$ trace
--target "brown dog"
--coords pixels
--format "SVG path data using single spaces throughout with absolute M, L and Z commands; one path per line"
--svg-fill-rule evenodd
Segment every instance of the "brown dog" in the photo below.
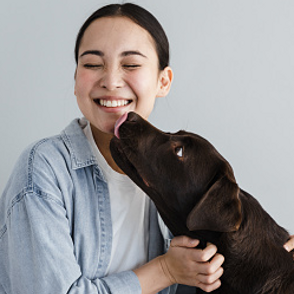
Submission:
M 115 131 L 116 136 L 112 140 L 110 145 L 113 158 L 121 169 L 153 200 L 162 218 L 174 236 L 185 235 L 202 240 L 202 245 L 209 241 L 217 246 L 220 253 L 225 256 L 224 271 L 221 288 L 213 292 L 227 294 L 294 294 L 294 268 L 292 254 L 283 249 L 283 244 L 288 240 L 289 234 L 272 219 L 252 196 L 240 189 L 236 183 L 232 169 L 229 164 L 208 141 L 197 135 L 183 131 L 173 134 L 161 132 L 135 113 L 125 114 L 118 122 Z

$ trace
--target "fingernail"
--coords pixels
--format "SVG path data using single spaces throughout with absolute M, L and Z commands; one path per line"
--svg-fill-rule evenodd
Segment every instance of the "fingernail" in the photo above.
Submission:
M 190 241 L 189 241 L 191 245 L 196 245 L 199 241 L 200 240 L 194 239 L 190 239 Z

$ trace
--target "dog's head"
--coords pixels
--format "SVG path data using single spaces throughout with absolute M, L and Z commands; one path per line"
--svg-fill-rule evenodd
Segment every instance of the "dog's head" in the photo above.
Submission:
M 118 165 L 136 184 L 142 188 L 153 201 L 166 224 L 174 235 L 187 234 L 192 231 L 207 230 L 217 232 L 230 232 L 235 231 L 239 228 L 241 221 L 241 205 L 239 197 L 239 188 L 235 181 L 233 171 L 228 163 L 207 140 L 197 135 L 183 131 L 173 134 L 160 131 L 135 113 L 131 112 L 120 118 L 115 129 L 116 136 L 112 139 L 110 147 L 112 155 Z

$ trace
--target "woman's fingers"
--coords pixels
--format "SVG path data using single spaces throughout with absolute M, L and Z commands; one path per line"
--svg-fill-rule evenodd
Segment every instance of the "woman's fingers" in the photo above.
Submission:
M 202 273 L 199 273 L 197 278 L 199 282 L 200 283 L 196 286 L 207 292 L 211 292 L 215 290 L 220 287 L 221 283 L 220 278 L 222 275 L 224 271 L 222 267 L 221 268 L 222 263 L 223 265 L 224 259 L 223 255 L 217 253 L 215 255 L 210 262 L 205 262 L 201 265 L 200 266 L 200 272 Z M 209 245 L 206 249 L 208 249 Z
M 208 275 L 213 274 L 219 270 L 224 262 L 224 260 L 225 260 L 223 255 L 217 253 L 214 256 L 210 261 L 199 263 L 199 272 L 205 275 Z
M 201 283 L 201 282 L 195 287 L 197 287 L 208 293 L 213 291 L 217 289 L 221 286 L 221 281 L 219 279 L 214 282 L 215 283 L 209 284 Z
M 217 253 L 217 247 L 214 245 L 209 243 L 205 249 L 194 248 L 199 244 L 199 240 L 192 239 L 186 236 L 178 236 L 171 241 L 170 248 L 167 254 L 162 256 L 161 265 L 165 275 L 169 277 L 170 281 L 175 281 L 178 283 L 198 287 L 208 292 L 215 290 L 220 286 L 220 278 L 223 273 L 223 268 L 221 267 L 224 261 L 224 258 L 221 254 Z

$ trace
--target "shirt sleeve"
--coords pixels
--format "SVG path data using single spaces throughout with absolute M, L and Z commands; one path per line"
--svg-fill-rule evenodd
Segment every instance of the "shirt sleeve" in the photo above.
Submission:
M 0 280 L 0 291 L 3 287 L 4 293 L 11 294 L 50 294 L 54 293 L 63 294 L 97 294 L 95 293 L 132 294 L 141 293 L 141 288 L 137 277 L 134 272 L 130 271 L 123 272 L 100 278 L 92 279 L 83 275 L 74 252 L 73 239 L 67 217 L 66 210 L 61 202 L 49 195 L 41 192 L 36 187 L 35 190 L 30 192 L 24 191 L 15 199 L 13 204 L 8 213 L 5 228 L 1 230 L 0 239 Z

